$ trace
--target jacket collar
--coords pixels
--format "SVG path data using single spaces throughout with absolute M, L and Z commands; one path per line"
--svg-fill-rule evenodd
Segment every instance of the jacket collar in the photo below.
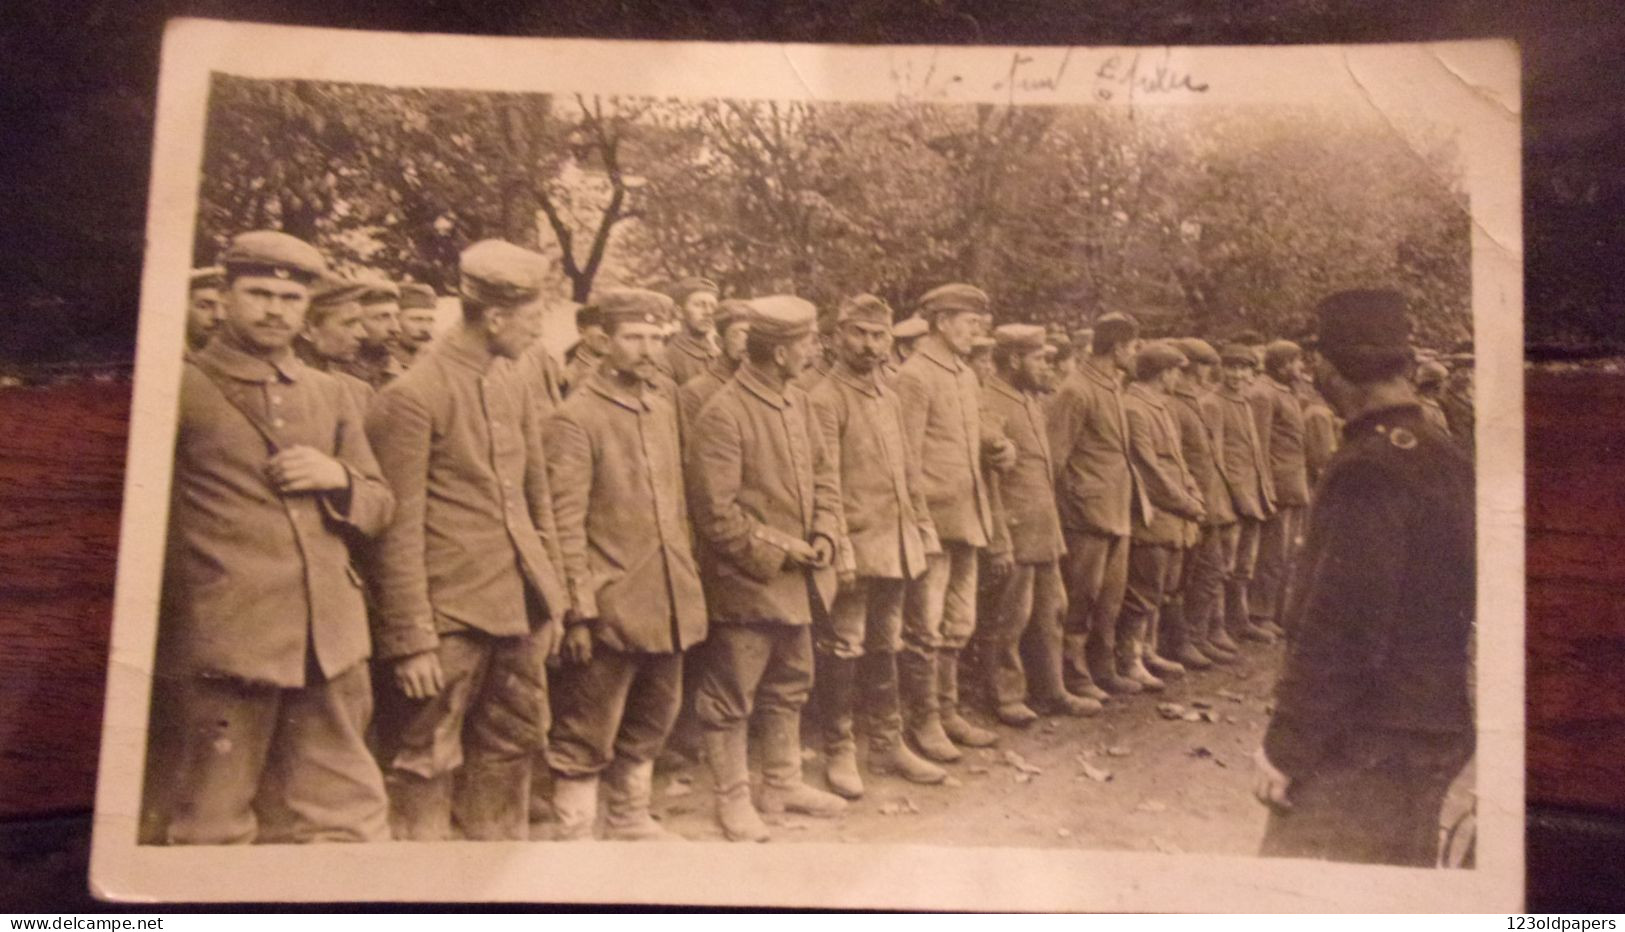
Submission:
M 791 406 L 786 391 L 774 388 L 753 363 L 746 361 L 740 368 L 735 376 L 742 387 L 773 408 L 783 410 Z
M 852 370 L 843 362 L 837 361 L 829 370 L 829 376 L 836 379 L 851 388 L 872 397 L 879 397 L 881 393 L 880 369 L 878 365 L 868 374 L 860 374 Z
M 219 373 L 242 381 L 263 383 L 278 380 L 296 382 L 304 367 L 291 348 L 274 358 L 259 357 L 242 349 L 232 335 L 223 330 L 193 357 L 197 363 Z
M 1127 388 L 1127 393 L 1157 408 L 1166 410 L 1167 397 L 1154 391 L 1143 383 L 1136 381 Z
M 1122 389 L 1122 384 L 1115 371 L 1105 371 L 1095 364 L 1096 357 L 1090 356 L 1077 368 L 1080 374 L 1102 386 L 1117 391 Z
M 600 367 L 589 376 L 586 382 L 588 388 L 605 399 L 635 413 L 650 411 L 650 404 L 644 392 L 644 385 L 640 382 L 637 388 L 629 388 L 604 368 Z
M 920 339 L 915 353 L 951 372 L 957 373 L 963 371 L 968 367 L 937 333 L 930 333 Z
M 989 388 L 1019 403 L 1024 404 L 1028 403 L 1030 396 L 1026 393 L 1016 388 L 1001 376 L 995 374 L 987 383 Z
M 448 359 L 481 374 L 489 370 L 496 358 L 484 341 L 465 327 L 459 327 L 446 335 L 438 347 L 440 353 Z
M 702 361 L 708 360 L 716 354 L 715 348 L 708 338 L 695 337 L 689 330 L 685 329 L 669 340 L 668 346 Z

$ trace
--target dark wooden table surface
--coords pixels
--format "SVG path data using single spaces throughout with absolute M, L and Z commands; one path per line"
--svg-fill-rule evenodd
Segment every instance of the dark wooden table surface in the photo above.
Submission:
M 122 383 L 87 383 L 46 388 L 0 390 L 0 638 L 6 660 L 0 682 L 0 858 L 11 870 L 0 877 L 0 906 L 83 900 L 79 889 L 62 887 L 82 879 L 85 815 L 92 804 L 124 473 L 130 386 Z M 1622 867 L 1616 854 L 1625 848 L 1625 640 L 1625 499 L 1625 376 L 1530 372 L 1527 389 L 1528 520 L 1528 783 L 1531 906 L 1548 909 L 1621 908 Z

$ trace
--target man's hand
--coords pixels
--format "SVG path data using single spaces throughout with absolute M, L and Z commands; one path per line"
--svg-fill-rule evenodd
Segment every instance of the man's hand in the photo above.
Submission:
M 1288 796 L 1292 781 L 1288 776 L 1276 768 L 1268 758 L 1261 746 L 1254 755 L 1254 760 L 1257 770 L 1254 789 L 1255 796 L 1262 804 L 1279 811 L 1289 811 L 1293 808 Z
M 534 647 L 544 664 L 553 662 L 559 655 L 561 644 L 564 638 L 564 627 L 559 620 L 550 619 L 536 629 L 532 636 Z
M 997 582 L 1004 580 L 1013 569 L 1014 564 L 1013 555 L 1009 552 L 988 555 L 986 562 L 991 580 Z
M 834 543 L 827 537 L 821 535 L 814 538 L 810 545 L 813 555 L 813 560 L 810 565 L 814 568 L 821 569 L 832 565 L 835 553 Z
M 838 591 L 850 591 L 857 583 L 858 576 L 854 569 L 842 569 L 838 571 L 837 578 Z
M 1000 472 L 1006 472 L 1015 466 L 1018 458 L 1018 453 L 1013 443 L 1006 438 L 1000 437 L 992 441 L 989 448 L 988 462 L 996 470 Z
M 817 553 L 812 545 L 804 541 L 792 540 L 787 543 L 786 548 L 787 557 L 794 565 L 810 567 L 816 565 Z
M 593 649 L 592 620 L 576 621 L 566 628 L 560 653 L 564 662 L 571 665 L 585 665 L 591 662 Z
M 308 446 L 294 446 L 281 451 L 271 458 L 266 466 L 267 479 L 281 495 L 335 491 L 346 489 L 350 484 L 349 473 L 340 462 Z
M 397 686 L 408 699 L 418 700 L 433 698 L 444 688 L 444 677 L 437 650 L 432 649 L 396 659 L 394 666 L 394 675 Z

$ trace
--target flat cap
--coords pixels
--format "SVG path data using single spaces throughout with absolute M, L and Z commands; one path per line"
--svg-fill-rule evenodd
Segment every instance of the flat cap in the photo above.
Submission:
M 366 283 L 334 274 L 328 274 L 319 279 L 312 289 L 310 304 L 312 308 L 328 308 L 349 302 L 358 301 L 366 288 Z
M 1187 364 L 1187 357 L 1169 341 L 1156 341 L 1145 345 L 1135 357 L 1135 376 L 1137 380 L 1148 380 L 1169 369 L 1180 368 Z
M 1099 342 L 1115 346 L 1135 338 L 1139 332 L 1138 322 L 1131 315 L 1113 312 L 1105 315 L 1097 319 L 1091 331 L 1091 342 Z
M 189 277 L 189 289 L 194 290 L 204 288 L 221 288 L 224 284 L 225 269 L 221 266 L 216 265 L 192 270 Z
M 1207 341 L 1197 338 L 1182 338 L 1172 342 L 1190 361 L 1201 364 L 1219 365 L 1221 361 L 1219 354 Z
M 1337 292 L 1321 301 L 1316 310 L 1320 351 L 1327 355 L 1408 349 L 1411 335 L 1411 326 L 1402 294 L 1390 289 L 1362 289 Z
M 437 305 L 437 295 L 433 288 L 425 284 L 413 282 L 404 282 L 399 285 L 399 301 L 401 309 L 435 309 Z
M 917 339 L 926 335 L 929 331 L 929 325 L 922 317 L 915 315 L 898 322 L 893 326 L 893 338 L 899 340 L 908 340 Z
M 1238 342 L 1225 343 L 1219 354 L 1222 362 L 1227 365 L 1234 364 L 1245 364 L 1256 369 L 1259 364 L 1258 356 L 1253 348 Z
M 1023 353 L 1028 353 L 1045 348 L 1047 344 L 1046 332 L 1042 326 L 1018 323 L 1001 325 L 993 330 L 993 339 L 997 347 Z
M 883 299 L 871 294 L 860 294 L 845 299 L 839 304 L 837 318 L 840 323 L 852 322 L 867 323 L 891 329 L 893 322 L 893 310 Z
M 985 292 L 973 285 L 961 283 L 951 283 L 934 288 L 921 297 L 918 302 L 918 313 L 928 317 L 944 313 L 957 313 L 968 312 L 981 314 L 990 313 L 990 300 Z
M 737 324 L 744 323 L 748 324 L 750 312 L 749 302 L 738 299 L 729 299 L 720 302 L 713 317 L 715 330 L 718 335 L 725 335 L 729 329 Z
M 689 277 L 671 283 L 665 287 L 664 292 L 673 302 L 675 306 L 680 308 L 694 293 L 709 292 L 713 294 L 719 294 L 720 290 L 716 283 L 703 277 Z
M 1267 344 L 1264 349 L 1264 364 L 1267 369 L 1276 369 L 1293 361 L 1302 358 L 1303 352 L 1300 346 L 1292 341 L 1284 340 L 1276 340 Z
M 511 306 L 529 303 L 539 296 L 546 277 L 547 261 L 542 255 L 502 240 L 488 239 L 473 243 L 461 253 L 459 261 L 460 280 L 459 291 L 462 298 L 487 306 Z
M 361 302 L 365 304 L 388 303 L 398 303 L 401 296 L 400 287 L 393 282 L 375 273 L 360 275 L 357 280 L 364 286 L 360 296 Z
M 1448 377 L 1449 373 L 1445 366 L 1435 361 L 1424 361 L 1417 369 L 1414 381 L 1418 387 L 1427 387 L 1444 384 Z
M 812 333 L 815 327 L 817 314 L 815 306 L 805 299 L 790 295 L 772 295 L 753 299 L 749 302 L 751 314 L 749 318 L 751 339 L 779 343 L 790 343 L 803 338 Z
M 599 310 L 604 326 L 608 327 L 636 323 L 643 323 L 658 326 L 665 324 L 671 319 L 674 308 L 673 300 L 662 293 L 645 289 L 623 288 L 608 290 L 597 296 L 593 303 Z
M 315 247 L 293 236 L 279 231 L 262 230 L 243 233 L 235 237 L 222 255 L 220 261 L 227 270 L 239 274 L 263 274 L 311 283 L 327 272 L 327 262 Z

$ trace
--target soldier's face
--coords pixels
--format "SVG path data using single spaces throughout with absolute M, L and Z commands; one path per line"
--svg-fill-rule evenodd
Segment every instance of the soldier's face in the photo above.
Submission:
M 603 327 L 599 325 L 588 325 L 579 329 L 579 335 L 582 342 L 591 352 L 600 355 L 608 354 L 608 347 L 609 339 Z
M 365 335 L 363 342 L 372 347 L 382 347 L 394 342 L 400 335 L 400 327 L 398 321 L 399 305 L 392 302 L 379 302 L 363 305 L 363 323 Z
M 835 338 L 837 356 L 850 368 L 857 373 L 869 373 L 886 357 L 890 341 L 889 329 L 883 325 L 856 321 L 847 321 L 838 328 Z
M 1118 344 L 1112 353 L 1114 362 L 1118 369 L 1124 373 L 1133 374 L 1134 360 L 1142 348 L 1143 342 L 1140 338 L 1135 338 L 1122 343 Z
M 191 290 L 189 297 L 187 320 L 187 343 L 194 349 L 200 349 L 220 324 L 224 312 L 222 299 L 219 289 L 212 287 L 204 287 Z
M 1055 382 L 1055 368 L 1053 362 L 1053 354 L 1047 349 L 1038 349 L 1019 357 L 1017 361 L 1016 372 L 1018 383 L 1016 387 L 1031 390 L 1041 390 L 1049 388 Z
M 402 309 L 398 317 L 400 326 L 400 338 L 403 343 L 414 346 L 422 346 L 432 341 L 435 318 L 435 310 L 426 308 Z
M 682 312 L 685 324 L 692 333 L 703 333 L 711 330 L 718 299 L 716 294 L 702 290 L 689 296 L 683 303 Z
M 1244 363 L 1225 363 L 1223 373 L 1223 380 L 1226 387 L 1233 391 L 1239 390 L 1245 387 L 1252 377 L 1252 367 Z
M 486 313 L 488 344 L 493 354 L 510 358 L 519 358 L 542 333 L 543 305 L 539 300 L 508 308 L 489 308 Z
M 721 336 L 721 349 L 723 354 L 730 362 L 739 363 L 745 358 L 749 327 L 748 321 L 740 320 L 731 324 Z
M 223 324 L 247 350 L 264 355 L 274 354 L 286 350 L 303 326 L 309 299 L 309 287 L 303 282 L 266 275 L 237 277 L 229 285 L 224 297 L 225 313 Z
M 345 302 L 330 312 L 318 323 L 307 323 L 305 330 L 307 340 L 319 356 L 330 361 L 345 362 L 355 359 L 364 333 L 361 306 L 355 302 Z
M 1172 392 L 1178 385 L 1182 377 L 1182 369 L 1179 367 L 1172 367 L 1162 372 L 1158 378 L 1158 384 L 1162 391 L 1167 392 Z
M 816 334 L 809 334 L 803 338 L 781 346 L 776 354 L 785 377 L 794 380 L 810 366 L 820 350 Z
M 614 370 L 637 378 L 645 382 L 652 381 L 657 371 L 655 357 L 662 345 L 660 338 L 661 329 L 659 325 L 646 323 L 628 323 L 619 325 L 613 333 L 607 334 L 607 355 L 611 366 Z
M 935 321 L 936 330 L 954 353 L 963 358 L 970 355 L 974 347 L 975 341 L 981 333 L 981 316 L 974 312 L 967 311 L 951 314 L 940 314 Z

